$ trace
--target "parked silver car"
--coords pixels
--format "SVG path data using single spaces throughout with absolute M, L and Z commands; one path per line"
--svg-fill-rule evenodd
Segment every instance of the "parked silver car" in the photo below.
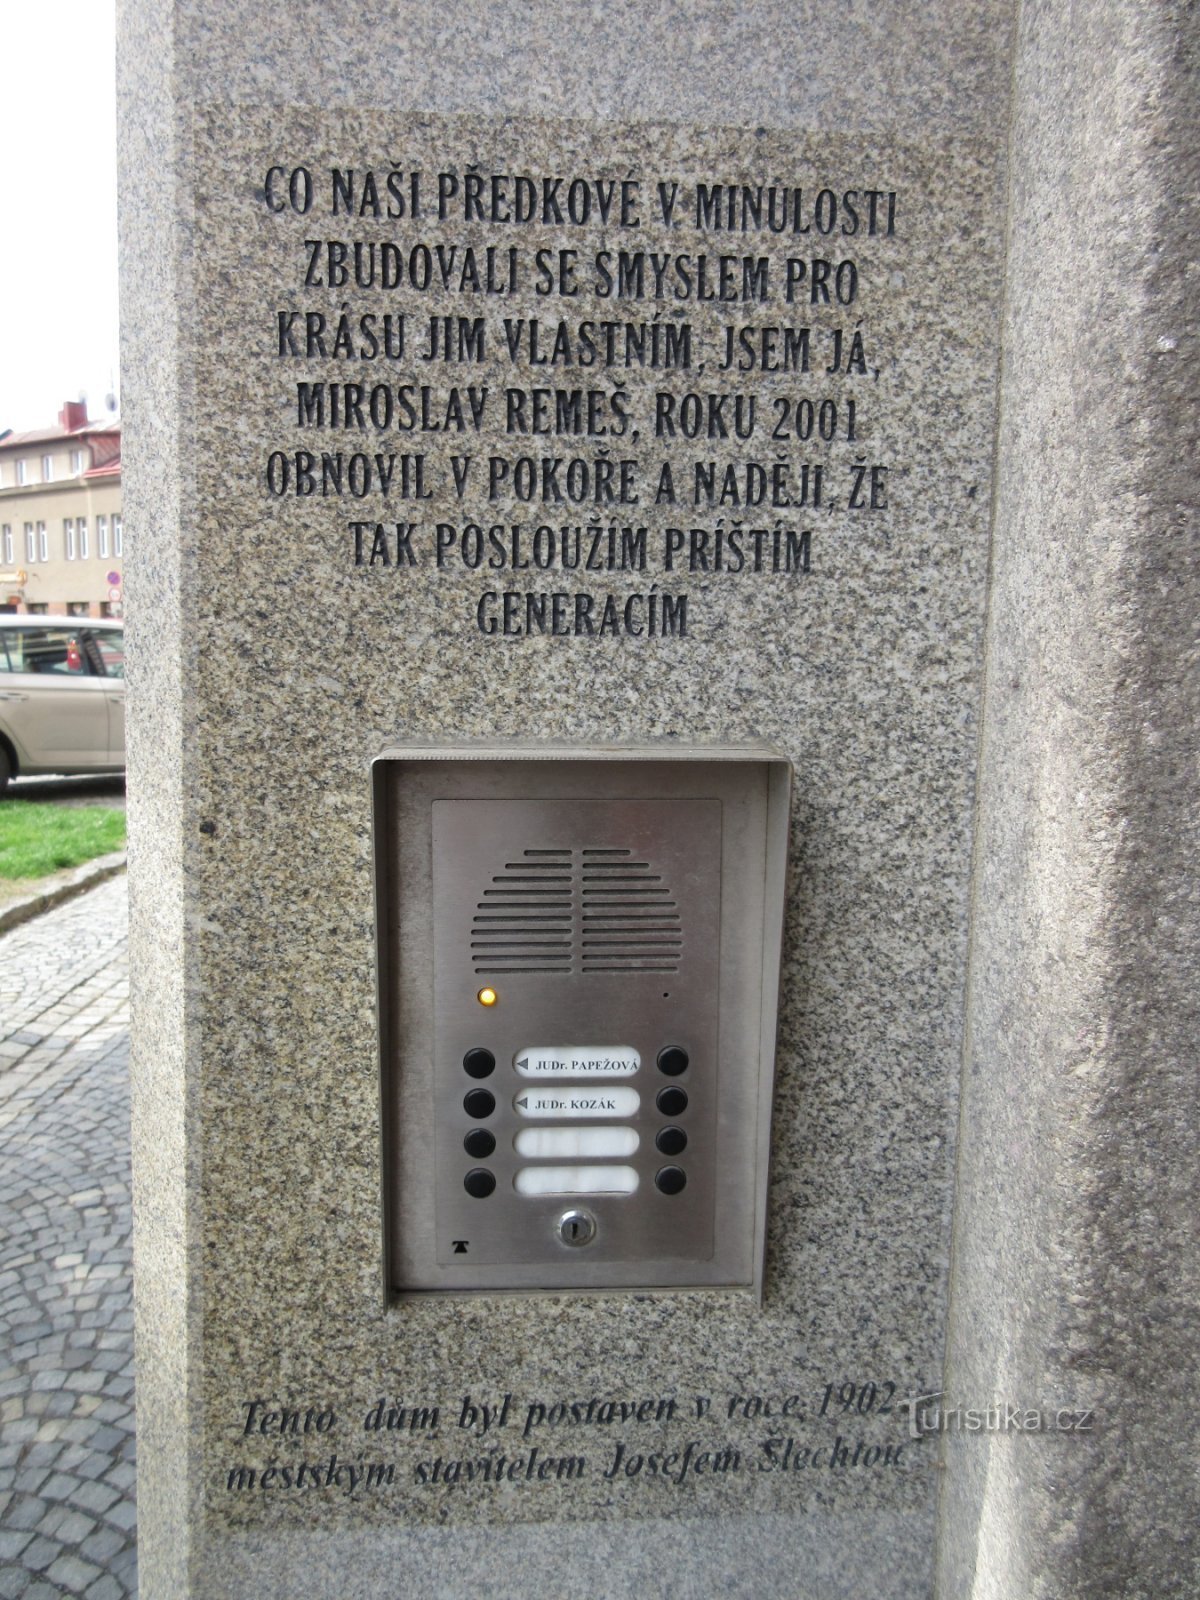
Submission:
M 120 773 L 125 767 L 124 646 L 123 623 L 113 620 L 29 614 L 0 614 L 0 789 L 14 775 Z

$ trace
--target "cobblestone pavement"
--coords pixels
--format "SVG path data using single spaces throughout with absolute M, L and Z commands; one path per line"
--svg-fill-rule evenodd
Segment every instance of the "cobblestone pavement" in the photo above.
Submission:
M 121 876 L 0 937 L 0 1598 L 30 1600 L 66 1594 L 109 1600 L 136 1593 L 127 1000 L 125 878 Z

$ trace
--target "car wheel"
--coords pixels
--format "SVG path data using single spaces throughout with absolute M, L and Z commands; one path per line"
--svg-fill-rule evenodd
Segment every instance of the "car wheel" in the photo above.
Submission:
M 7 749 L 0 741 L 0 793 L 3 792 L 13 774 L 11 758 Z

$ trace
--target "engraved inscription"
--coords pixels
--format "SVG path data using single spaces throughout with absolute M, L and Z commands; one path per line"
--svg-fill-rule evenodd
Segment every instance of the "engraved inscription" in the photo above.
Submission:
M 449 1395 L 443 1400 L 378 1398 L 365 1408 L 348 1401 L 320 1411 L 328 1441 L 302 1440 L 299 1427 L 239 1427 L 241 1436 L 264 1435 L 296 1442 L 265 1457 L 260 1450 L 223 1468 L 222 1487 L 231 1495 L 352 1494 L 360 1490 L 388 1491 L 399 1500 L 438 1486 L 487 1496 L 495 1485 L 573 1483 L 603 1495 L 618 1491 L 641 1494 L 659 1486 L 707 1497 L 715 1481 L 727 1485 L 736 1500 L 753 1493 L 763 1474 L 789 1475 L 798 1487 L 813 1479 L 929 1469 L 918 1454 L 920 1436 L 890 1403 L 896 1382 L 826 1383 L 824 1393 L 722 1394 L 681 1393 L 534 1397 Z M 240 1408 L 251 1417 L 291 1418 L 316 1411 L 302 1402 L 255 1400 Z M 859 1403 L 829 1406 L 830 1395 L 843 1397 L 849 1389 Z
M 458 160 L 419 140 L 409 160 L 390 161 L 279 151 L 251 185 L 279 258 L 278 290 L 260 331 L 290 439 L 273 437 L 260 462 L 260 490 L 270 500 L 329 504 L 320 524 L 362 582 L 396 585 L 449 580 L 451 612 L 486 641 L 536 637 L 682 639 L 720 623 L 709 611 L 717 584 L 726 606 L 748 582 L 796 587 L 822 578 L 822 548 L 864 518 L 888 519 L 898 507 L 878 424 L 881 372 L 891 359 L 883 309 L 904 274 L 894 270 L 903 250 L 907 195 L 874 158 L 836 173 L 799 161 L 795 171 L 687 171 L 687 161 L 605 162 L 603 151 L 547 172 L 523 161 Z

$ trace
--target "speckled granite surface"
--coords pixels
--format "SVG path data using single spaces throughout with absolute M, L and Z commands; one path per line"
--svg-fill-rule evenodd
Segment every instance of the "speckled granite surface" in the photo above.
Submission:
M 1037 4 L 1023 7 L 1016 84 L 1005 357 L 981 781 L 981 808 L 947 1405 L 995 1403 L 1090 1414 L 1086 1433 L 948 1435 L 939 1566 L 941 1593 L 981 1597 L 1194 1596 L 1199 1590 L 1195 1440 L 1198 1169 L 1196 960 L 1200 914 L 1196 872 L 1198 696 L 1196 245 L 1200 194 L 1200 29 L 1192 8 Z
M 818 1414 L 828 1384 L 896 1384 L 894 1399 L 941 1387 L 946 1336 L 999 347 L 1012 10 L 1006 3 L 873 8 L 869 16 L 766 6 L 574 8 L 304 8 L 126 5 L 124 27 L 127 477 L 133 552 L 132 854 L 137 1010 L 141 1574 L 147 1595 L 461 1593 L 698 1593 L 717 1577 L 733 1593 L 926 1596 L 934 1585 L 938 1442 L 912 1443 L 899 1410 Z M 723 1297 L 428 1301 L 383 1309 L 367 763 L 385 742 L 508 735 L 523 739 L 768 739 L 790 753 L 797 776 L 765 1306 Z M 595 578 L 597 594 L 687 588 L 688 637 L 506 637 L 475 626 L 488 573 L 430 558 L 435 522 L 460 523 L 445 438 L 296 428 L 297 381 L 363 382 L 360 358 L 281 343 L 278 312 L 360 313 L 363 292 L 305 280 L 307 239 L 413 239 L 405 221 L 329 215 L 329 168 L 392 170 L 598 172 L 611 179 L 780 182 L 898 193 L 897 231 L 793 251 L 743 232 L 706 235 L 707 248 L 770 256 L 773 297 L 744 314 L 688 302 L 697 348 L 719 360 L 721 327 L 793 322 L 777 291 L 786 258 L 854 257 L 862 279 L 852 304 L 804 308 L 825 362 L 835 325 L 864 338 L 866 372 L 739 376 L 761 403 L 807 395 L 859 402 L 856 439 L 780 446 L 784 460 L 827 467 L 830 502 L 787 525 L 812 531 L 808 573 L 667 572 L 663 530 L 734 524 L 743 507 L 638 506 L 657 565 Z M 365 495 L 361 517 L 417 521 L 418 567 L 354 565 L 353 499 L 271 493 L 267 456 L 303 449 L 426 452 L 435 497 L 428 507 Z M 427 377 L 411 346 L 387 381 L 487 387 L 568 381 L 507 358 L 502 317 L 578 320 L 605 313 L 598 296 L 538 296 L 532 274 L 506 306 L 464 307 L 462 290 L 369 293 L 369 311 L 405 310 L 424 339 L 430 313 L 486 316 L 488 355 Z M 971 1592 L 972 1528 L 992 1514 L 982 1446 L 946 1500 L 945 1593 Z M 531 1404 L 673 1396 L 677 1415 L 654 1428 L 524 1428 Z M 965 1319 L 1006 1326 L 987 1294 L 986 1207 L 973 1201 L 960 1234 Z M 605 1475 L 620 1441 L 628 1451 L 736 1451 L 706 1475 Z M 638 461 L 779 459 L 769 433 L 757 448 L 630 439 Z M 714 379 L 697 368 L 668 378 L 623 369 L 631 414 L 647 428 L 655 392 L 708 392 Z M 519 250 L 619 249 L 630 240 L 592 225 L 531 227 Z M 319 175 L 311 212 L 271 211 L 261 187 L 270 166 Z M 440 1410 L 437 1424 L 388 1439 L 362 1425 L 377 1400 Z M 308 1437 L 244 1431 L 252 1402 L 314 1412 Z M 508 247 L 502 227 L 433 218 L 427 243 Z M 1055 426 L 1036 407 L 1010 454 L 1009 489 Z M 460 1422 L 508 1393 L 514 1420 L 484 1439 Z M 851 508 L 860 464 L 889 467 L 875 510 Z M 586 1474 L 534 1479 L 537 1458 L 587 1457 Z M 513 453 L 491 411 L 470 453 Z M 987 1053 L 1006 1025 L 983 1006 L 974 1043 Z M 517 1475 L 478 1481 L 495 1439 Z M 975 1173 L 990 1170 L 971 1099 L 967 1126 Z M 495 521 L 541 519 L 503 490 Z M 671 232 L 644 220 L 643 249 L 671 249 Z M 1015 827 L 1038 827 L 1018 783 Z M 1005 613 L 1027 609 L 1017 565 Z M 619 312 L 652 323 L 661 303 Z

